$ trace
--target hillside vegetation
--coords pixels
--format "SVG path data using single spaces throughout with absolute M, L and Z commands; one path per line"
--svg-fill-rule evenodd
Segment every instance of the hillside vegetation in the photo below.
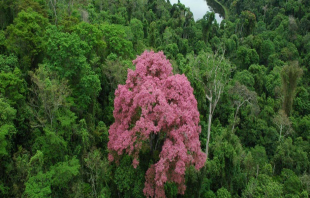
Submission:
M 145 195 L 175 197 L 295 197 L 307 198 L 310 193 L 310 43 L 310 0 L 216 0 L 228 9 L 229 17 L 220 23 L 216 22 L 214 13 L 207 12 L 202 19 L 195 21 L 192 12 L 181 3 L 171 5 L 168 0 L 109 0 L 0 0 L 0 197 L 145 197 Z M 148 88 L 136 87 L 147 72 L 135 71 L 143 56 L 148 61 L 146 49 L 152 53 L 162 51 L 171 64 L 172 69 L 161 53 L 156 56 L 168 70 L 161 69 L 166 79 L 155 85 L 163 90 L 164 94 L 156 89 L 160 96 L 168 98 L 166 102 L 149 100 L 150 108 L 160 107 L 152 129 L 145 129 L 137 121 L 141 115 L 149 115 L 143 107 L 131 108 L 135 104 L 120 93 L 126 84 L 128 92 L 134 91 L 136 97 L 142 97 L 137 103 L 143 104 L 142 92 Z M 173 106 L 176 113 L 179 107 L 187 109 L 176 125 L 165 112 L 167 105 Z M 166 142 L 178 143 L 179 147 L 173 147 L 174 156 L 162 162 L 162 156 L 172 154 L 161 150 L 167 146 Z M 194 132 L 182 131 L 179 126 L 187 126 L 189 122 Z M 122 136 L 122 129 L 133 131 L 135 135 Z M 160 75 L 154 72 L 147 70 L 157 82 Z M 131 109 L 130 120 L 122 111 L 127 108 Z M 124 141 L 121 146 L 115 139 L 120 135 Z M 148 130 L 149 137 L 142 137 L 143 130 Z M 180 102 L 176 94 L 182 96 L 186 102 Z M 160 185 L 160 193 L 151 191 Z M 173 135 L 165 131 L 179 131 Z M 130 142 L 124 147 L 127 137 Z M 135 59 L 144 52 L 142 57 Z

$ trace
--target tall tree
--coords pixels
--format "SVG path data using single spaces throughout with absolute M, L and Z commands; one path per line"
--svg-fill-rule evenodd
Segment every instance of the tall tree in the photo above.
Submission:
M 291 122 L 283 110 L 280 110 L 277 115 L 275 115 L 272 121 L 277 127 L 279 131 L 279 140 L 280 142 L 281 138 L 293 132 L 293 129 L 291 127 Z
M 47 70 L 45 65 L 40 65 L 38 69 L 34 72 L 29 72 L 33 85 L 31 88 L 31 93 L 32 97 L 29 100 L 32 114 L 35 118 L 36 122 L 33 122 L 33 127 L 44 127 L 48 126 L 52 128 L 56 121 L 58 112 L 60 108 L 67 106 L 67 100 L 66 102 L 67 97 L 71 94 L 71 90 L 69 89 L 67 84 L 67 80 L 63 79 L 61 81 L 55 72 L 51 72 Z
M 257 98 L 257 96 L 256 92 L 248 90 L 248 88 L 238 82 L 236 82 L 234 86 L 234 87 L 231 88 L 229 92 L 234 97 L 233 99 L 233 103 L 236 108 L 234 116 L 234 118 L 232 126 L 232 132 L 234 132 L 235 124 L 236 126 L 237 122 L 238 113 L 241 107 L 246 104 L 250 104 L 253 108 L 253 109 L 257 109 L 258 108 L 256 96 Z
M 293 100 L 295 96 L 295 91 L 297 86 L 298 80 L 302 75 L 303 73 L 302 67 L 301 69 L 297 61 L 291 61 L 293 62 L 289 62 L 289 64 L 284 66 L 281 72 L 282 84 L 283 96 L 284 94 L 283 103 L 283 109 L 287 116 L 290 116 L 292 108 L 293 102 Z
M 197 102 L 193 94 L 193 89 L 187 79 L 184 75 L 173 75 L 171 65 L 162 52 L 155 53 L 146 51 L 133 62 L 136 66 L 136 71 L 129 70 L 128 77 L 125 85 L 119 85 L 115 93 L 114 110 L 115 123 L 110 127 L 108 149 L 110 150 L 109 161 L 119 161 L 121 154 L 129 154 L 134 158 L 132 163 L 135 168 L 139 165 L 139 153 L 147 150 L 153 158 L 154 162 L 146 172 L 144 194 L 151 197 L 165 197 L 165 190 L 164 185 L 169 182 L 174 182 L 178 187 L 178 193 L 183 194 L 186 188 L 184 175 L 186 168 L 194 164 L 197 170 L 203 167 L 205 162 L 205 154 L 201 151 L 199 139 L 200 128 L 199 124 L 199 113 L 197 107 Z
M 207 43 L 209 39 L 209 36 L 213 21 L 215 20 L 215 13 L 213 12 L 209 12 L 203 16 L 203 20 L 202 18 L 200 22 L 201 23 L 203 39 L 205 43 Z
M 85 57 L 90 54 L 91 46 L 86 42 L 92 43 L 95 45 L 98 40 L 94 39 L 94 41 L 88 40 L 84 41 L 74 32 L 71 34 L 62 32 L 55 26 L 51 26 L 47 31 L 47 53 L 48 55 L 45 60 L 47 69 L 48 68 L 52 71 L 56 71 L 59 77 L 62 79 L 64 78 L 68 80 L 68 84 L 73 87 L 72 94 L 75 98 L 74 102 L 80 111 L 86 111 L 91 104 L 93 104 L 101 89 L 99 77 L 97 73 L 91 67 L 89 63 L 90 60 Z M 103 42 L 99 42 L 102 50 Z M 82 33 L 78 31 L 81 37 L 83 37 Z M 88 39 L 93 39 L 94 34 Z
M 242 11 L 240 16 L 241 20 L 241 32 L 243 35 L 244 36 L 248 36 L 248 35 L 253 33 L 256 23 L 256 16 L 253 12 L 246 10 L 247 11 Z
M 16 110 L 9 105 L 1 95 L 0 96 L 0 110 L 1 114 L 0 121 L 0 163 L 2 157 L 9 154 L 8 144 L 10 143 L 10 140 L 12 136 L 16 131 L 15 127 L 13 122 L 16 117 Z M 2 169 L 3 167 L 0 166 Z
M 208 115 L 208 125 L 206 145 L 206 150 L 205 150 L 208 160 L 208 154 L 210 138 L 211 130 L 212 118 L 215 110 L 224 90 L 224 89 L 228 82 L 233 68 L 229 62 L 224 58 L 224 54 L 220 55 L 215 55 L 203 53 L 196 58 L 191 59 L 189 64 L 193 67 L 193 74 L 195 78 L 201 85 L 203 87 L 204 95 L 207 100 L 209 104 Z
M 22 72 L 27 73 L 27 72 L 31 66 L 34 67 L 42 60 L 42 52 L 44 51 L 45 43 L 44 37 L 46 28 L 48 24 L 48 19 L 44 17 L 30 8 L 26 11 L 21 11 L 18 15 L 14 20 L 14 23 L 7 27 L 6 32 L 6 38 L 5 44 L 7 48 L 10 52 L 14 52 L 18 57 L 20 61 L 20 68 Z

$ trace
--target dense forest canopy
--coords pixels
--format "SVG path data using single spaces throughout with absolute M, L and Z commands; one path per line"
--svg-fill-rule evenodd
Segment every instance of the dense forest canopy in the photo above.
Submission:
M 213 12 L 206 12 L 202 19 L 195 21 L 191 10 L 180 2 L 175 5 L 166 0 L 0 0 L 0 197 L 143 197 L 147 196 L 160 197 L 306 197 L 310 194 L 310 88 L 309 84 L 310 52 L 310 2 L 306 0 L 215 0 L 225 12 L 225 19 L 218 23 Z M 160 53 L 153 62 L 160 61 L 165 56 L 174 76 L 161 82 L 165 85 L 155 90 L 166 97 L 166 105 L 175 107 L 169 112 L 179 112 L 181 108 L 194 111 L 192 118 L 186 112 L 179 123 L 171 125 L 163 124 L 169 116 L 162 113 L 165 109 L 160 110 L 154 126 L 146 135 L 142 136 L 140 117 L 146 118 L 152 114 L 140 108 L 132 108 L 133 101 L 142 104 L 145 88 L 129 87 L 127 91 L 136 93 L 137 101 L 128 97 L 127 103 L 118 100 L 120 91 L 133 82 L 128 78 L 139 74 L 139 59 L 132 61 L 143 53 Z M 122 136 L 122 120 L 128 118 L 121 111 L 125 108 L 132 109 L 131 116 L 125 128 L 134 132 L 129 138 L 133 146 L 139 144 L 139 152 L 117 145 L 116 135 L 111 143 L 113 131 Z M 181 146 L 171 150 L 163 150 L 167 141 Z M 155 109 L 163 103 L 149 102 L 149 109 Z M 181 158 L 186 155 L 190 159 L 197 154 L 201 158 L 190 161 Z M 169 134 L 166 129 L 179 132 Z M 188 122 L 193 128 L 184 127 Z M 195 151 L 188 145 L 195 145 Z M 191 135 L 198 137 L 191 139 Z

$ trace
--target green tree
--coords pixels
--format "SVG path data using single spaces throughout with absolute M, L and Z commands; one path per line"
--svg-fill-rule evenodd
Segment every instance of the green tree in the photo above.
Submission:
M 177 44 L 173 43 L 171 44 L 166 45 L 164 50 L 165 54 L 166 55 L 168 59 L 175 59 L 179 51 Z
M 306 152 L 304 147 L 300 146 L 304 144 L 302 138 L 297 138 L 293 143 L 293 141 L 290 137 L 285 139 L 284 139 L 283 143 L 278 146 L 276 150 L 276 152 L 273 159 L 275 166 L 275 172 L 277 173 L 281 173 L 282 169 L 285 168 L 293 170 L 296 174 L 300 174 L 308 170 L 309 166 L 309 162 L 307 152 Z
M 74 157 L 71 159 L 69 159 L 64 162 L 60 162 L 55 165 L 50 167 L 49 171 L 44 172 L 44 170 L 35 170 L 38 172 L 33 175 L 29 174 L 29 178 L 25 184 L 26 188 L 25 189 L 25 195 L 32 197 L 45 197 L 62 196 L 66 196 L 68 188 L 68 183 L 75 179 L 79 172 L 80 165 L 78 160 Z M 43 155 L 41 151 L 37 151 L 37 154 L 31 158 L 29 164 L 33 164 L 35 160 L 33 159 L 40 157 L 36 155 L 41 155 Z M 43 164 L 44 160 L 41 156 L 40 159 L 35 161 L 40 162 L 39 167 L 40 169 Z
M 203 16 L 203 17 L 200 22 L 201 23 L 203 39 L 205 43 L 207 43 L 209 39 L 210 32 L 212 25 L 212 24 L 215 19 L 215 13 L 213 12 L 209 12 L 207 13 Z
M 244 71 L 236 72 L 236 74 L 234 76 L 234 80 L 242 84 L 243 85 L 245 85 L 248 89 L 253 91 L 254 86 L 255 82 L 253 75 L 250 71 L 246 70 L 242 70 Z
M 111 167 L 110 167 L 107 159 L 102 156 L 102 152 L 97 149 L 89 151 L 84 159 L 85 164 L 87 173 L 87 177 L 92 189 L 91 194 L 92 197 L 101 197 L 99 196 L 100 194 L 107 195 L 104 193 L 105 194 L 101 193 L 109 190 L 108 182 L 109 183 L 110 183 L 111 173 Z
M 127 39 L 127 35 L 125 31 L 125 27 L 121 25 L 117 25 L 113 24 L 109 25 L 110 24 L 105 24 L 99 27 L 101 29 L 103 33 L 104 39 L 107 45 L 107 51 L 105 55 L 106 56 L 107 56 L 112 53 L 116 54 L 125 58 L 132 58 L 133 56 L 133 47 L 132 42 L 128 41 Z
M 0 162 L 2 157 L 9 154 L 10 150 L 8 150 L 8 146 L 10 145 L 10 140 L 12 136 L 16 133 L 16 130 L 13 122 L 16 116 L 16 110 L 9 105 L 5 100 L 5 99 L 0 96 L 0 110 L 1 114 L 0 119 Z
M 72 31 L 78 35 L 82 41 L 86 42 L 89 46 L 91 50 L 85 50 L 85 57 L 92 62 L 97 59 L 102 59 L 105 57 L 102 57 L 106 50 L 106 43 L 103 38 L 104 37 L 103 33 L 98 25 L 94 25 L 89 23 L 84 22 L 80 22 L 82 23 L 79 23 L 73 27 L 72 26 Z M 92 64 L 91 66 L 93 67 L 96 65 Z
M 124 196 L 122 197 L 133 197 L 131 196 L 138 197 L 144 197 L 143 191 L 145 180 L 144 176 L 145 174 L 143 168 L 140 166 L 135 169 L 132 165 L 132 158 L 129 156 L 124 156 L 120 161 L 120 165 L 116 168 L 114 176 L 114 182 L 116 183 L 118 191 Z
M 20 64 L 20 68 L 24 74 L 31 68 L 34 68 L 42 59 L 42 53 L 44 52 L 45 42 L 44 37 L 46 28 L 48 24 L 48 20 L 38 13 L 32 10 L 31 8 L 26 11 L 22 10 L 14 20 L 14 23 L 7 27 L 6 32 L 6 38 L 5 44 L 7 48 L 10 52 L 14 52 L 18 56 Z
M 156 39 L 158 35 L 157 26 L 156 22 L 154 20 L 152 23 L 151 21 L 148 31 L 148 35 L 149 45 L 154 48 L 156 48 Z
M 240 17 L 242 21 L 242 26 L 241 31 L 243 31 L 243 35 L 246 36 L 253 33 L 254 29 L 256 25 L 256 18 L 255 14 L 250 11 L 246 10 L 247 11 L 242 11 Z M 244 31 L 243 29 L 244 27 Z
M 51 180 L 52 174 L 50 173 L 45 173 L 45 174 L 41 171 L 36 175 L 34 176 L 29 178 L 25 185 L 26 185 L 25 192 L 23 193 L 27 196 L 38 198 L 43 197 L 51 197 L 52 190 L 51 189 Z
M 263 196 L 272 197 L 283 197 L 283 187 L 280 183 L 273 181 L 273 179 L 267 175 L 263 174 L 259 174 L 257 178 L 252 178 L 248 183 L 245 189 L 242 194 L 242 197 L 248 198 L 253 197 L 265 197 Z
M 138 19 L 135 18 L 130 20 L 130 24 L 129 24 L 131 31 L 133 35 L 133 44 L 136 45 L 138 41 L 139 40 L 143 40 L 144 36 L 143 27 L 143 23 Z
M 231 198 L 231 194 L 229 192 L 226 188 L 223 187 L 221 188 L 218 190 L 217 189 L 216 195 L 217 193 L 217 198 Z
M 283 190 L 286 195 L 296 196 L 300 196 L 300 195 L 302 191 L 302 184 L 298 176 L 291 170 L 287 169 L 283 169 L 280 176 L 280 180 L 283 184 Z
M 254 64 L 258 64 L 259 62 L 259 56 L 256 51 L 255 49 L 250 49 L 244 46 L 240 46 L 237 51 L 237 60 L 239 61 L 239 65 L 241 65 L 241 68 L 244 69 L 248 69 L 250 65 Z
M 126 80 L 127 76 L 127 70 L 129 69 L 133 69 L 133 64 L 130 62 L 126 60 L 124 60 L 120 57 L 118 57 L 114 54 L 110 54 L 106 60 L 105 64 L 102 65 L 102 72 L 104 76 L 108 79 L 108 83 L 106 84 L 110 84 L 111 91 L 114 91 L 117 87 L 120 84 L 124 84 Z
M 281 138 L 284 138 L 284 136 L 288 135 L 293 132 L 293 129 L 291 127 L 291 122 L 283 110 L 280 110 L 277 115 L 274 116 L 273 121 L 273 122 L 277 127 L 279 131 L 279 140 L 280 142 Z
M 4 196 L 9 196 L 10 184 L 12 177 L 8 174 L 6 173 L 10 172 L 12 165 L 10 158 L 11 158 L 11 153 L 13 152 L 15 141 L 14 143 L 14 138 L 17 130 L 16 129 L 14 125 L 14 122 L 16 117 L 16 113 L 17 111 L 9 105 L 4 98 L 3 98 L 0 93 L 0 169 L 2 170 L 0 174 L 1 179 L 0 182 L 0 195 L 6 197 Z
M 235 126 L 237 123 L 238 113 L 242 106 L 245 105 L 249 105 L 254 111 L 258 111 L 259 109 L 258 105 L 257 104 L 257 96 L 256 92 L 248 90 L 248 88 L 238 82 L 236 82 L 234 86 L 229 90 L 229 94 L 233 96 L 233 105 L 234 105 L 236 109 L 234 115 L 234 117 L 232 125 L 232 133 L 234 133 Z
M 226 188 L 229 192 L 236 192 L 244 188 L 246 184 L 246 176 L 241 173 L 241 160 L 244 155 L 244 151 L 237 135 L 226 129 L 220 126 L 212 127 L 215 129 L 213 133 L 215 137 L 214 138 L 210 145 L 210 156 L 207 162 L 206 168 L 207 170 L 207 177 L 211 179 L 213 188 L 218 189 L 222 187 Z
M 265 83 L 266 93 L 268 96 L 279 97 L 281 93 L 281 69 L 283 68 L 276 66 L 278 67 L 274 67 L 272 71 L 268 74 L 266 75 L 266 79 Z
M 268 60 L 269 56 L 275 53 L 275 48 L 274 43 L 270 40 L 264 40 L 261 46 L 260 52 L 261 51 L 260 56 L 260 60 L 264 65 L 268 64 Z
M 253 86 L 257 94 L 260 95 L 263 93 L 264 85 L 265 85 L 266 71 L 266 67 L 265 67 L 262 65 L 251 65 L 248 70 L 252 75 L 250 75 L 250 78 L 245 78 L 250 80 L 246 82 L 251 82 L 251 77 L 255 78 L 254 79 L 254 84 Z
M 33 85 L 31 89 L 31 93 L 32 97 L 29 100 L 29 104 L 31 108 L 32 115 L 34 116 L 35 120 L 32 125 L 34 127 L 47 127 L 54 128 L 57 121 L 58 111 L 62 108 L 69 106 L 67 99 L 70 95 L 71 91 L 68 87 L 66 80 L 60 80 L 56 73 L 51 72 L 47 69 L 45 65 L 40 65 L 38 69 L 34 72 L 29 72 Z
M 5 29 L 6 27 L 7 26 L 13 22 L 14 15 L 13 6 L 13 2 L 12 0 L 9 0 L 5 1 L 1 1 L 0 4 L 0 29 Z
M 232 71 L 232 67 L 230 63 L 226 60 L 223 55 L 215 55 L 203 53 L 196 58 L 190 59 L 189 65 L 191 65 L 192 69 L 193 80 L 198 81 L 199 85 L 202 89 L 202 94 L 209 104 L 208 113 L 208 125 L 206 145 L 206 154 L 208 160 L 208 152 L 210 139 L 212 119 L 214 112 L 227 84 L 229 80 L 230 75 Z
M 24 101 L 25 100 L 26 88 L 26 83 L 22 77 L 22 73 L 21 70 L 16 67 L 15 67 L 13 71 L 6 72 L 2 71 L 1 70 L 0 77 L 0 94 L 7 99 L 7 102 L 11 105 L 15 107 L 17 107 L 17 105 L 21 105 Z
M 10 56 L 3 55 L 5 54 L 0 54 L 0 72 L 4 71 L 5 72 L 9 72 L 13 70 L 15 70 L 13 69 L 19 66 L 18 63 L 18 58 L 13 54 L 8 55 Z
M 79 107 L 82 111 L 86 111 L 90 104 L 94 102 L 99 93 L 101 89 L 99 77 L 91 68 L 86 57 L 90 51 L 91 47 L 86 42 L 81 40 L 79 36 L 75 33 L 70 34 L 59 31 L 55 26 L 51 26 L 47 31 L 47 52 L 48 56 L 45 60 L 47 69 L 48 68 L 52 71 L 56 71 L 58 76 L 62 79 L 67 79 L 69 85 L 73 87 L 72 96 L 74 97 L 74 101 L 77 107 Z

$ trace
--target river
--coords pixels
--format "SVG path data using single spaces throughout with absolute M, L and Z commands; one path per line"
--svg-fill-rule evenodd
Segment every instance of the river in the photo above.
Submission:
M 223 19 L 223 14 L 224 12 L 222 7 L 217 4 L 214 0 L 180 0 L 180 3 L 184 4 L 187 7 L 189 7 L 194 16 L 195 21 L 199 20 L 200 19 L 209 11 L 209 12 L 214 11 L 215 13 L 215 17 L 218 23 L 222 23 L 221 22 Z M 179 0 L 170 0 L 170 2 L 172 5 L 179 2 L 177 1 Z

